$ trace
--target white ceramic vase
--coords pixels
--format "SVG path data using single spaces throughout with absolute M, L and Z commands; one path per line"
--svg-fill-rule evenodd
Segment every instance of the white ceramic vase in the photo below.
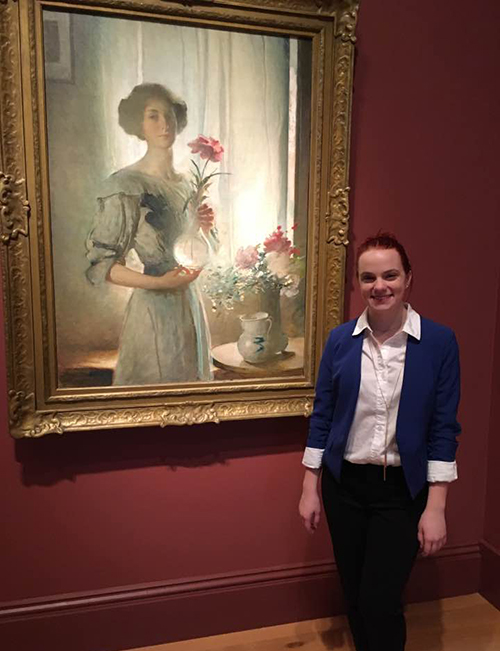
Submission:
M 237 345 L 238 350 L 245 361 L 254 364 L 262 363 L 268 360 L 273 356 L 275 351 L 269 346 L 269 335 L 273 322 L 268 313 L 264 312 L 255 312 L 257 313 L 239 316 L 242 327 L 242 333 L 238 340 Z

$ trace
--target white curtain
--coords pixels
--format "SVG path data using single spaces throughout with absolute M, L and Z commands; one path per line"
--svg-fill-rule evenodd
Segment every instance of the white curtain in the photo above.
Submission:
M 216 211 L 223 255 L 232 260 L 237 247 L 260 243 L 279 224 L 285 228 L 293 222 L 293 197 L 294 165 L 288 163 L 294 152 L 294 122 L 295 108 L 294 49 L 290 58 L 290 41 L 284 38 L 102 17 L 98 21 L 102 47 L 101 68 L 105 91 L 102 98 L 107 135 L 110 173 L 141 158 L 145 150 L 145 144 L 122 131 L 118 124 L 117 109 L 120 99 L 127 96 L 135 85 L 146 82 L 163 84 L 186 101 L 188 108 L 188 125 L 175 142 L 175 164 L 178 171 L 189 173 L 191 155 L 187 143 L 199 134 L 219 138 L 226 151 L 220 166 L 209 164 L 209 169 L 231 173 L 218 178 L 210 190 L 210 200 Z

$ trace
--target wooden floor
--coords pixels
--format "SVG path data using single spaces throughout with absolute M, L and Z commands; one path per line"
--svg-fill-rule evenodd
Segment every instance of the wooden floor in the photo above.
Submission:
M 478 594 L 432 602 L 410 605 L 407 610 L 408 634 L 407 651 L 500 651 L 500 612 Z M 347 629 L 345 617 L 335 617 L 259 629 L 142 648 L 133 651 L 291 651 L 354 651 Z

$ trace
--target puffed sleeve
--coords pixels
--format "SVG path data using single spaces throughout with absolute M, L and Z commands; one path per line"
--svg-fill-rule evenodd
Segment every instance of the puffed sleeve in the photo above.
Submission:
M 126 255 L 133 245 L 134 240 L 140 215 L 140 201 L 139 196 L 118 192 L 105 197 L 98 198 L 97 210 L 86 242 L 87 258 L 90 264 L 86 272 L 86 277 L 94 286 L 104 282 L 112 265 L 117 262 L 123 263 Z

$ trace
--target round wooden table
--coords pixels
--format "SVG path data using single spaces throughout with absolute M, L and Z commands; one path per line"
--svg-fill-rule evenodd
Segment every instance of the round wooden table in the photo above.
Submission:
M 232 342 L 213 347 L 212 352 L 213 362 L 216 367 L 228 372 L 231 376 L 240 377 L 270 377 L 295 376 L 303 374 L 304 358 L 304 337 L 290 338 L 287 349 L 282 353 L 278 353 L 274 358 L 262 363 L 252 364 L 245 361 L 238 351 L 236 342 Z

